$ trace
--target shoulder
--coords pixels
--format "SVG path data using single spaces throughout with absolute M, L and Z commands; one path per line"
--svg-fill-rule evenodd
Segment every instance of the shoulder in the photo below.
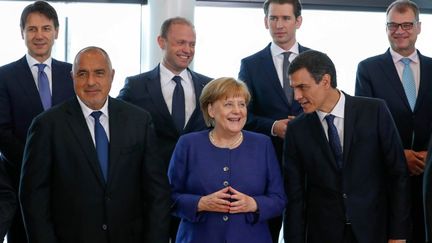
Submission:
M 151 116 L 149 112 L 145 110 L 140 107 L 130 103 L 117 98 L 114 98 L 110 97 L 109 100 L 109 106 L 110 112 L 122 112 L 130 118 L 140 118 L 151 119 Z
M 200 131 L 194 132 L 193 132 L 181 135 L 177 143 L 177 146 L 185 146 L 187 147 L 193 144 L 195 148 L 195 146 L 200 146 L 206 144 L 203 142 L 208 141 L 209 137 L 209 131 L 208 129 Z
M 159 69 L 160 68 L 156 67 L 155 68 L 149 71 L 135 75 L 131 76 L 128 76 L 126 79 L 128 84 L 131 85 L 135 85 L 140 84 L 150 79 L 155 79 L 159 77 Z
M 22 58 L 18 60 L 2 66 L 0 68 L 0 76 L 6 76 L 4 75 L 11 74 L 17 71 L 17 69 L 21 69 L 25 68 L 25 65 L 23 65 L 23 60 Z M 0 78 L 1 80 L 1 77 Z
M 271 57 L 270 46 L 270 44 L 263 49 L 251 55 L 246 57 L 241 60 L 242 64 L 245 63 L 245 64 L 256 61 L 257 60 L 264 57 Z
M 418 52 L 420 59 L 420 61 L 425 62 L 430 65 L 432 64 L 432 58 L 427 56 L 422 55 L 419 50 Z
M 72 69 L 72 64 L 65 62 L 54 59 L 52 59 L 52 64 L 54 66 L 52 67 L 65 69 L 69 71 Z
M 200 82 L 207 83 L 211 81 L 213 79 L 205 75 L 195 72 L 191 70 L 189 70 L 191 74 L 194 81 L 198 81 Z
M 378 62 L 380 62 L 388 57 L 389 54 L 387 52 L 382 54 L 381 54 L 370 57 L 367 58 L 361 61 L 360 60 L 359 66 L 364 65 L 374 65 Z
M 378 109 L 386 108 L 386 104 L 384 100 L 379 98 L 366 97 L 358 96 L 350 96 L 345 94 L 346 100 L 346 106 L 354 105 L 366 111 L 372 111 Z
M 254 142 L 271 142 L 271 140 L 269 136 L 259 133 L 251 131 L 246 130 L 242 130 L 243 135 L 245 139 L 246 140 L 250 140 Z

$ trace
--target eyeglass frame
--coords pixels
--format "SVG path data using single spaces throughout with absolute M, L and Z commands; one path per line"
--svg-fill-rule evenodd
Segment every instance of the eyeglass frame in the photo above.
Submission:
M 386 23 L 386 26 L 388 30 L 393 32 L 399 29 L 399 26 L 402 30 L 409 31 L 407 30 L 412 30 L 417 23 L 419 23 L 418 21 L 414 21 L 412 22 L 405 22 L 401 23 L 389 22 Z

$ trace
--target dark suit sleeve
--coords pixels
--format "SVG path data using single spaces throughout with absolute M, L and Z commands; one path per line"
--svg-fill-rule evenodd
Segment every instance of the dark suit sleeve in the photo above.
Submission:
M 0 152 L 2 155 L 10 165 L 18 170 L 21 164 L 22 157 L 22 153 L 24 149 L 24 145 L 13 133 L 14 128 L 12 115 L 10 95 L 6 86 L 5 80 L 2 80 L 2 75 L 5 75 L 0 72 Z
M 426 161 L 426 166 L 423 179 L 423 201 L 425 221 L 426 242 L 431 242 L 432 240 L 432 185 L 432 138 L 429 143 L 428 154 Z
M 378 126 L 382 153 L 384 156 L 384 161 L 386 168 L 388 185 L 389 217 L 388 235 L 389 239 L 407 239 L 408 234 L 410 209 L 411 209 L 410 195 L 409 176 L 406 162 L 401 141 L 394 122 L 388 109 L 384 102 L 381 101 L 377 112 L 378 120 Z
M 288 202 L 285 210 L 283 226 L 285 242 L 296 243 L 305 243 L 305 227 L 306 223 L 305 214 L 305 194 L 306 190 L 305 185 L 305 173 L 302 161 L 297 152 L 293 132 L 287 131 L 285 140 L 283 165 L 284 183 L 286 194 L 287 194 Z M 292 129 L 289 125 L 288 130 Z
M 357 70 L 356 76 L 355 91 L 355 95 L 358 96 L 373 97 L 373 92 L 371 82 L 371 78 L 369 72 L 369 71 L 366 66 L 366 63 L 367 62 L 363 61 L 359 63 Z
M 55 235 L 55 231 L 53 226 L 50 205 L 51 193 L 50 183 L 50 178 L 52 162 L 52 155 L 56 151 L 52 151 L 52 147 L 50 139 L 51 129 L 48 123 L 36 118 L 33 122 L 29 130 L 27 141 L 25 148 L 23 160 L 22 175 L 20 181 L 20 189 L 19 194 L 22 211 L 27 234 L 30 243 L 54 243 L 58 242 Z
M 255 101 L 256 93 L 253 86 L 252 81 L 253 77 L 251 76 L 249 71 L 247 62 L 243 59 L 241 63 L 238 79 L 244 81 L 248 87 L 249 91 L 252 96 L 248 106 L 248 114 L 247 123 L 245 127 L 248 131 L 249 130 L 265 134 L 271 136 L 272 127 L 275 120 L 270 118 L 261 116 L 258 116 L 253 112 L 257 109 Z
M 146 231 L 144 242 L 161 243 L 167 243 L 169 238 L 170 216 L 170 207 L 171 203 L 170 198 L 170 189 L 166 172 L 165 164 L 160 156 L 160 153 L 156 147 L 156 136 L 154 130 L 153 124 L 149 123 L 146 134 L 146 145 L 143 178 L 144 178 L 143 189 L 146 196 L 147 214 L 145 231 Z
M 127 77 L 125 80 L 125 82 L 124 86 L 120 91 L 118 96 L 116 97 L 118 98 L 125 101 L 130 102 L 132 101 L 131 93 L 132 89 L 131 84 L 130 77 Z
M 0 242 L 3 242 L 3 239 L 11 223 L 16 210 L 18 205 L 17 197 L 11 181 L 8 174 L 5 169 L 5 165 L 3 161 L 0 160 Z

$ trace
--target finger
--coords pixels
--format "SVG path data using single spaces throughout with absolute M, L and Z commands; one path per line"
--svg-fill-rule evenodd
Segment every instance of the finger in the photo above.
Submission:
M 238 191 L 237 190 L 230 186 L 229 188 L 229 192 L 230 192 L 233 194 L 231 195 L 240 194 L 242 193 Z

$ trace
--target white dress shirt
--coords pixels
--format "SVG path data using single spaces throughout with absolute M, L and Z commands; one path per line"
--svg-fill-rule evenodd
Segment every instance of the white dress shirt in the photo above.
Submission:
M 409 64 L 412 70 L 414 78 L 416 89 L 416 95 L 418 95 L 418 93 L 420 82 L 420 66 L 419 57 L 416 49 L 412 54 L 406 57 L 411 60 L 410 64 Z M 390 53 L 392 57 L 395 66 L 401 81 L 402 83 L 402 76 L 403 70 L 405 65 L 401 62 L 401 59 L 405 57 L 401 55 L 390 48 Z
M 271 53 L 273 60 L 277 73 L 281 86 L 282 88 L 283 86 L 283 53 L 288 51 L 283 49 L 273 42 L 272 42 L 270 47 Z M 292 49 L 288 50 L 291 54 L 288 61 L 292 62 L 299 54 L 298 42 L 297 42 L 290 48 Z
M 328 125 L 325 119 L 325 115 L 331 114 L 335 116 L 334 123 L 337 129 L 340 141 L 341 146 L 343 152 L 344 132 L 344 114 L 345 102 L 345 98 L 344 94 L 340 91 L 339 90 L 340 96 L 338 101 L 333 109 L 330 113 L 326 113 L 318 110 L 316 112 L 320 120 L 324 130 L 326 136 L 328 141 Z
M 41 64 L 40 62 L 35 59 L 30 55 L 27 52 L 26 57 L 26 59 L 32 74 L 37 88 L 39 89 L 38 84 L 38 67 L 34 65 L 37 64 Z M 50 57 L 42 63 L 47 65 L 44 70 L 48 78 L 50 90 L 51 95 L 52 93 L 52 58 Z
M 101 111 L 102 115 L 100 116 L 99 120 L 104 129 L 108 139 L 108 141 L 110 140 L 109 127 L 109 119 L 108 106 L 108 97 L 103 107 L 99 110 L 93 110 L 91 109 L 81 101 L 79 97 L 77 96 L 78 101 L 90 132 L 94 144 L 96 147 L 95 134 L 95 120 L 91 115 L 92 112 L 97 111 Z
M 185 126 L 193 113 L 195 109 L 196 105 L 195 92 L 191 74 L 185 68 L 179 75 L 182 79 L 181 83 L 184 90 L 185 100 Z M 172 115 L 172 99 L 174 91 L 176 84 L 172 79 L 175 75 L 169 70 L 160 62 L 160 80 L 162 92 L 164 99 L 170 113 Z

